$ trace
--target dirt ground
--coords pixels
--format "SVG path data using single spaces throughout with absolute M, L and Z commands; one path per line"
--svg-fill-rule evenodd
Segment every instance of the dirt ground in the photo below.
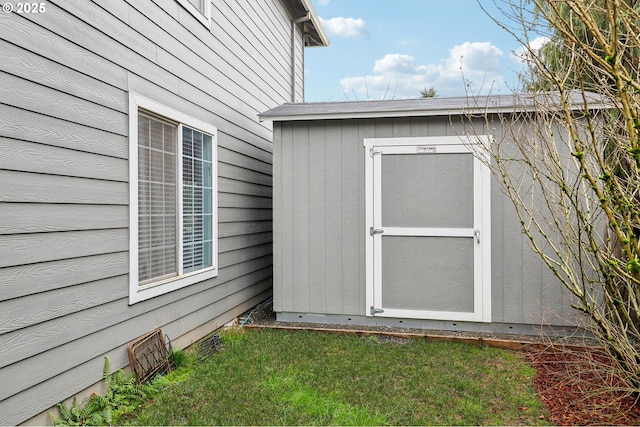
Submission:
M 591 352 L 576 351 L 573 347 L 564 347 L 560 350 L 551 344 L 556 344 L 544 337 L 475 334 L 459 332 L 453 335 L 454 339 L 480 339 L 478 343 L 485 343 L 493 339 L 502 342 L 512 340 L 516 343 L 531 342 L 538 344 L 538 348 L 529 347 L 525 357 L 538 370 L 534 380 L 534 388 L 548 409 L 548 421 L 554 425 L 572 426 L 591 425 L 640 425 L 640 403 L 637 397 L 621 389 L 621 383 L 614 375 L 605 358 Z M 268 301 L 239 317 L 239 322 L 251 327 L 278 327 L 332 329 L 357 329 L 361 331 L 379 333 L 388 340 L 400 340 L 403 334 L 411 335 L 426 332 L 431 336 L 445 335 L 450 337 L 452 332 L 413 330 L 409 329 L 378 327 L 374 328 L 350 327 L 343 325 L 328 325 L 276 322 L 270 301 Z M 594 344 L 583 340 L 578 343 L 574 341 L 569 344 Z

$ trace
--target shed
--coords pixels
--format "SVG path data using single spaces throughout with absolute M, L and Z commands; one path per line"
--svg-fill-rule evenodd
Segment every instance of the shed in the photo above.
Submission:
M 279 321 L 286 321 L 506 333 L 539 334 L 541 327 L 563 334 L 577 325 L 576 311 L 571 307 L 569 294 L 530 248 L 510 200 L 504 195 L 486 165 L 473 154 L 469 146 L 501 133 L 500 120 L 485 120 L 529 109 L 533 105 L 520 96 L 505 95 L 476 98 L 460 97 L 378 101 L 285 104 L 261 114 L 260 119 L 274 121 L 274 310 Z M 471 120 L 483 136 L 465 137 L 464 121 Z

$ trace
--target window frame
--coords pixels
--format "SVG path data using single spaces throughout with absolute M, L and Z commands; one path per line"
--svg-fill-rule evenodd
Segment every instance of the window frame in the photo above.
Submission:
M 189 0 L 177 0 L 179 4 L 198 20 L 206 27 L 209 29 L 211 28 L 211 0 L 201 0 L 205 2 L 203 3 L 204 9 L 205 10 L 201 10 L 193 5 Z
M 216 127 L 165 105 L 130 91 L 129 96 L 129 276 L 129 305 L 140 302 L 217 276 L 219 271 L 218 260 L 218 234 L 217 133 Z M 178 270 L 178 275 L 143 285 L 139 285 L 138 246 L 139 242 L 138 229 L 138 160 L 138 115 L 141 110 L 176 124 L 178 128 L 177 137 L 177 161 L 178 165 L 177 182 L 177 201 L 179 205 L 176 248 L 179 261 L 183 255 L 182 246 L 183 232 L 182 228 L 183 220 L 182 197 L 183 174 L 182 169 L 182 146 L 183 128 L 187 127 L 212 136 L 212 215 L 212 250 L 213 266 L 192 272 L 180 274 Z

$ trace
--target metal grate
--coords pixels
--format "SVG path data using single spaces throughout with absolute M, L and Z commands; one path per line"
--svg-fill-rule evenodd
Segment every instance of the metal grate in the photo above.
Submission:
M 202 340 L 198 345 L 198 359 L 202 361 L 210 356 L 217 351 L 222 348 L 222 343 L 219 335 L 211 335 L 211 336 Z
M 128 348 L 128 355 L 132 371 L 135 373 L 137 381 L 141 383 L 151 378 L 159 373 L 168 373 L 171 369 L 167 350 L 161 329 L 156 329 L 130 342 Z

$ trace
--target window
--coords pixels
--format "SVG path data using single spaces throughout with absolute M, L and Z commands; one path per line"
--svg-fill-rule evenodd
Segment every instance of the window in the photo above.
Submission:
M 216 155 L 217 147 L 217 128 L 136 94 L 130 94 L 130 303 L 134 303 L 213 277 L 217 275 L 217 192 L 216 183 L 217 169 Z
M 179 3 L 196 18 L 204 25 L 208 28 L 210 28 L 211 14 L 211 0 L 178 0 Z

